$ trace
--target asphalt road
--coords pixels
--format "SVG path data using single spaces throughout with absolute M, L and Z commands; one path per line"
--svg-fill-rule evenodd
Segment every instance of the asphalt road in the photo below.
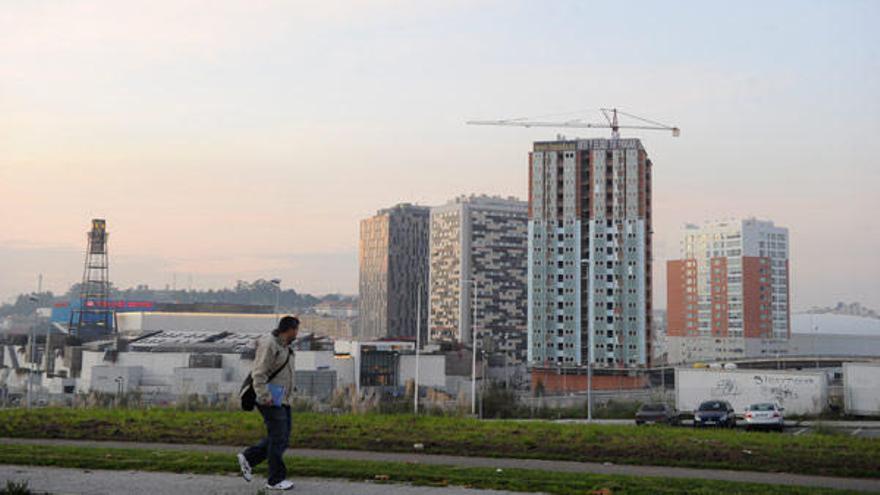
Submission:
M 809 435 L 815 433 L 816 425 L 821 424 L 823 428 L 835 430 L 839 435 L 848 435 L 858 438 L 880 438 L 880 422 L 876 421 L 790 421 L 786 420 L 784 433 L 798 435 Z M 595 419 L 594 424 L 602 424 L 636 426 L 634 420 L 616 419 L 607 420 L 603 419 Z M 564 419 L 553 421 L 559 423 L 568 423 L 585 424 L 589 421 L 582 419 Z M 692 420 L 682 420 L 679 427 L 692 428 Z M 736 428 L 744 430 L 745 422 L 739 418 Z M 755 434 L 762 434 L 766 430 L 757 430 Z
M 430 465 L 442 465 L 466 467 L 483 467 L 509 469 L 531 469 L 561 472 L 577 472 L 614 475 L 701 479 L 794 486 L 834 488 L 861 491 L 880 492 L 880 479 L 846 478 L 778 473 L 652 466 L 620 465 L 609 463 L 595 463 L 525 459 L 470 457 L 443 455 L 337 450 L 288 449 L 289 455 L 311 458 L 399 462 L 415 462 Z M 48 439 L 28 439 L 0 438 L 0 443 L 44 445 L 72 445 L 85 447 L 138 448 L 157 450 L 165 449 L 216 452 L 233 454 L 238 451 L 238 447 L 188 444 L 165 444 L 110 441 L 106 442 Z
M 156 495 L 201 494 L 224 495 L 254 494 L 264 487 L 265 480 L 257 478 L 249 484 L 236 476 L 198 475 L 128 471 L 111 471 L 0 465 L 0 481 L 28 481 L 28 486 L 32 491 L 71 495 L 75 494 L 106 495 L 128 494 L 133 495 Z M 271 492 L 266 493 L 289 493 L 297 495 L 513 495 L 515 492 L 467 489 L 458 487 L 421 487 L 403 484 L 391 484 L 303 478 L 293 479 L 296 488 L 288 492 Z

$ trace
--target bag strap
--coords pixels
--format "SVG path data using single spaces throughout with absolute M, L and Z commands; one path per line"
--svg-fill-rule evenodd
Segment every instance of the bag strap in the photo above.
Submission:
M 288 350 L 288 353 L 287 358 L 282 366 L 280 367 L 269 376 L 267 380 L 267 383 L 272 381 L 280 372 L 282 370 L 286 367 L 290 359 L 290 357 L 292 353 L 292 351 Z

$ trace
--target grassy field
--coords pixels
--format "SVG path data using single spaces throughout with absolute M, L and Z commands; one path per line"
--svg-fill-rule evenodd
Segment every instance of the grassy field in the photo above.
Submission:
M 401 415 L 343 415 L 295 414 L 292 445 L 306 448 L 412 452 L 414 443 L 423 443 L 425 453 L 566 460 L 780 472 L 851 477 L 880 477 L 880 440 L 826 435 L 797 436 L 724 430 L 693 430 L 689 428 L 643 427 L 503 421 L 483 422 L 471 419 Z M 248 445 L 263 435 L 263 426 L 259 414 L 239 412 L 183 412 L 171 409 L 127 410 L 89 409 L 40 409 L 38 414 L 19 409 L 0 410 L 0 437 L 55 438 L 234 445 Z
M 787 487 L 770 485 L 683 479 L 599 475 L 575 473 L 563 473 L 529 470 L 499 470 L 483 468 L 466 468 L 408 463 L 305 459 L 290 457 L 287 462 L 291 476 L 299 477 L 342 478 L 352 480 L 367 480 L 387 482 L 406 482 L 420 485 L 443 486 L 452 485 L 476 488 L 548 493 L 561 495 L 606 494 L 658 494 L 662 495 L 685 494 L 829 494 L 841 495 L 853 492 L 835 490 Z M 235 459 L 230 455 L 199 452 L 135 449 L 88 448 L 56 446 L 0 445 L 0 463 L 90 469 L 129 470 L 208 474 L 222 474 L 237 473 L 238 468 Z M 257 468 L 256 473 L 265 476 L 265 464 Z

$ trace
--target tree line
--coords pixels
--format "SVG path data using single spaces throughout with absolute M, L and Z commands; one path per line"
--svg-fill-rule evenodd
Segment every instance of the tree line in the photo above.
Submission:
M 121 289 L 111 285 L 111 299 L 116 300 L 166 302 L 164 303 L 217 303 L 263 305 L 274 306 L 276 299 L 276 286 L 268 280 L 258 279 L 250 282 L 238 280 L 233 288 L 198 290 L 184 290 L 156 289 L 143 285 Z M 13 302 L 0 305 L 0 317 L 32 315 L 37 307 L 46 307 L 55 303 L 66 302 L 79 298 L 81 283 L 74 283 L 64 295 L 56 295 L 49 291 L 38 294 L 19 294 Z M 351 299 L 351 296 L 334 294 L 317 297 L 307 294 L 302 294 L 290 288 L 281 290 L 278 294 L 278 303 L 281 310 L 291 311 L 307 309 L 323 301 L 338 301 Z M 30 300 L 34 295 L 38 296 L 36 302 Z

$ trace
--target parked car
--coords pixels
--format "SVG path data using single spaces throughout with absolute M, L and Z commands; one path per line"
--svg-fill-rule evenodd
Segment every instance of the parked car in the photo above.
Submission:
M 636 414 L 635 419 L 636 424 L 640 425 L 648 423 L 663 423 L 671 425 L 678 425 L 678 410 L 663 403 L 648 403 L 640 406 Z
M 746 430 L 761 428 L 774 429 L 778 431 L 783 431 L 784 427 L 784 419 L 783 414 L 784 408 L 780 407 L 773 403 L 760 403 L 747 406 L 744 416 Z
M 736 424 L 736 417 L 734 409 L 729 402 L 722 400 L 710 400 L 702 403 L 694 414 L 694 427 L 713 426 L 723 426 L 733 428 Z

